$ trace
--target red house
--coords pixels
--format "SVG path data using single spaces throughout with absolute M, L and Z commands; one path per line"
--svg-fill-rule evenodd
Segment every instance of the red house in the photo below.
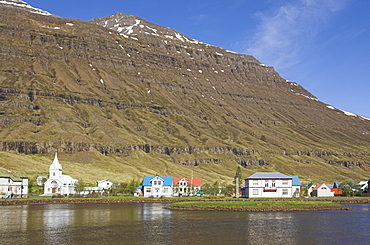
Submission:
M 193 196 L 195 195 L 201 190 L 202 180 L 201 178 L 173 178 L 173 196 Z

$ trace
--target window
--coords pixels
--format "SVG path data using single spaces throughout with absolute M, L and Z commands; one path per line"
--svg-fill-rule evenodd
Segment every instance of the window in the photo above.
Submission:
M 276 181 L 274 180 L 272 180 L 272 187 L 276 187 Z
M 258 185 L 258 180 L 253 180 L 253 185 Z
M 154 180 L 153 185 L 157 185 L 157 181 L 155 181 Z
M 326 187 L 322 187 L 323 191 L 324 190 L 328 189 Z
M 159 193 L 160 189 L 159 188 L 155 188 L 155 192 L 158 193 Z
M 282 189 L 282 195 L 288 195 L 288 189 Z
M 268 187 L 268 180 L 265 180 L 265 187 Z
M 146 188 L 146 192 L 151 192 L 151 188 Z
M 164 188 L 164 193 L 168 193 L 168 188 Z
M 288 185 L 288 180 L 282 180 L 282 185 Z
M 253 195 L 258 195 L 258 189 L 253 189 Z

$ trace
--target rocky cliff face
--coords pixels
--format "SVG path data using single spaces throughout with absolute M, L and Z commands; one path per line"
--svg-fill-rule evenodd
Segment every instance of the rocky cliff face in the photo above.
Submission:
M 350 116 L 321 102 L 313 95 L 299 85 L 285 80 L 271 67 L 262 64 L 252 56 L 235 53 L 194 40 L 172 29 L 156 25 L 139 18 L 119 13 L 87 22 L 62 18 L 33 10 L 22 1 L 9 1 L 4 5 L 0 0 L 0 150 L 31 154 L 51 153 L 56 149 L 70 154 L 87 151 L 97 151 L 104 155 L 125 157 L 138 150 L 148 154 L 158 153 L 166 162 L 188 166 L 230 163 L 239 164 L 243 166 L 268 166 L 279 171 L 279 164 L 290 166 L 294 175 L 296 162 L 313 162 L 325 167 L 326 165 L 357 166 L 366 170 L 369 161 L 370 131 L 370 121 L 356 116 Z M 329 152 L 329 154 L 298 154 L 298 152 Z M 362 164 L 345 164 L 357 161 Z

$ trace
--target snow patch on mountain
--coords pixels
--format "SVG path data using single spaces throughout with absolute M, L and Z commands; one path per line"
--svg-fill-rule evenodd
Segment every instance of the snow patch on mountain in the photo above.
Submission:
M 327 108 L 334 110 L 338 110 L 345 114 L 345 115 L 349 116 L 358 117 L 363 120 L 369 120 L 370 122 L 370 118 L 364 117 L 366 116 L 361 116 L 354 113 L 338 109 L 330 105 L 326 105 Z
M 4 4 L 8 5 L 25 9 L 29 10 L 32 13 L 43 15 L 51 15 L 49 12 L 36 8 L 33 7 L 27 3 L 23 1 L 19 0 L 0 0 L 0 4 Z

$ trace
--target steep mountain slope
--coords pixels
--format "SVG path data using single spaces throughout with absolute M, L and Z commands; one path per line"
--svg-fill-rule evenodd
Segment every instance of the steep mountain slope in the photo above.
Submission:
M 67 165 L 81 177 L 90 181 L 111 177 L 115 180 L 152 174 L 181 176 L 193 172 L 195 176 L 211 180 L 231 181 L 238 164 L 243 165 L 245 176 L 257 170 L 280 171 L 286 174 L 299 174 L 303 180 L 368 179 L 367 172 L 370 165 L 370 120 L 355 115 L 351 116 L 321 102 L 298 84 L 284 80 L 273 68 L 262 64 L 252 56 L 235 53 L 194 40 L 172 29 L 156 25 L 139 18 L 119 13 L 87 22 L 73 19 L 64 19 L 40 10 L 36 11 L 22 1 L 0 1 L 0 152 L 0 168 L 23 169 L 28 159 L 33 162 L 27 171 L 31 173 L 46 171 L 49 163 L 43 155 L 52 157 L 52 153 L 58 148 Z M 83 166 L 89 166 L 89 171 L 83 170 Z

